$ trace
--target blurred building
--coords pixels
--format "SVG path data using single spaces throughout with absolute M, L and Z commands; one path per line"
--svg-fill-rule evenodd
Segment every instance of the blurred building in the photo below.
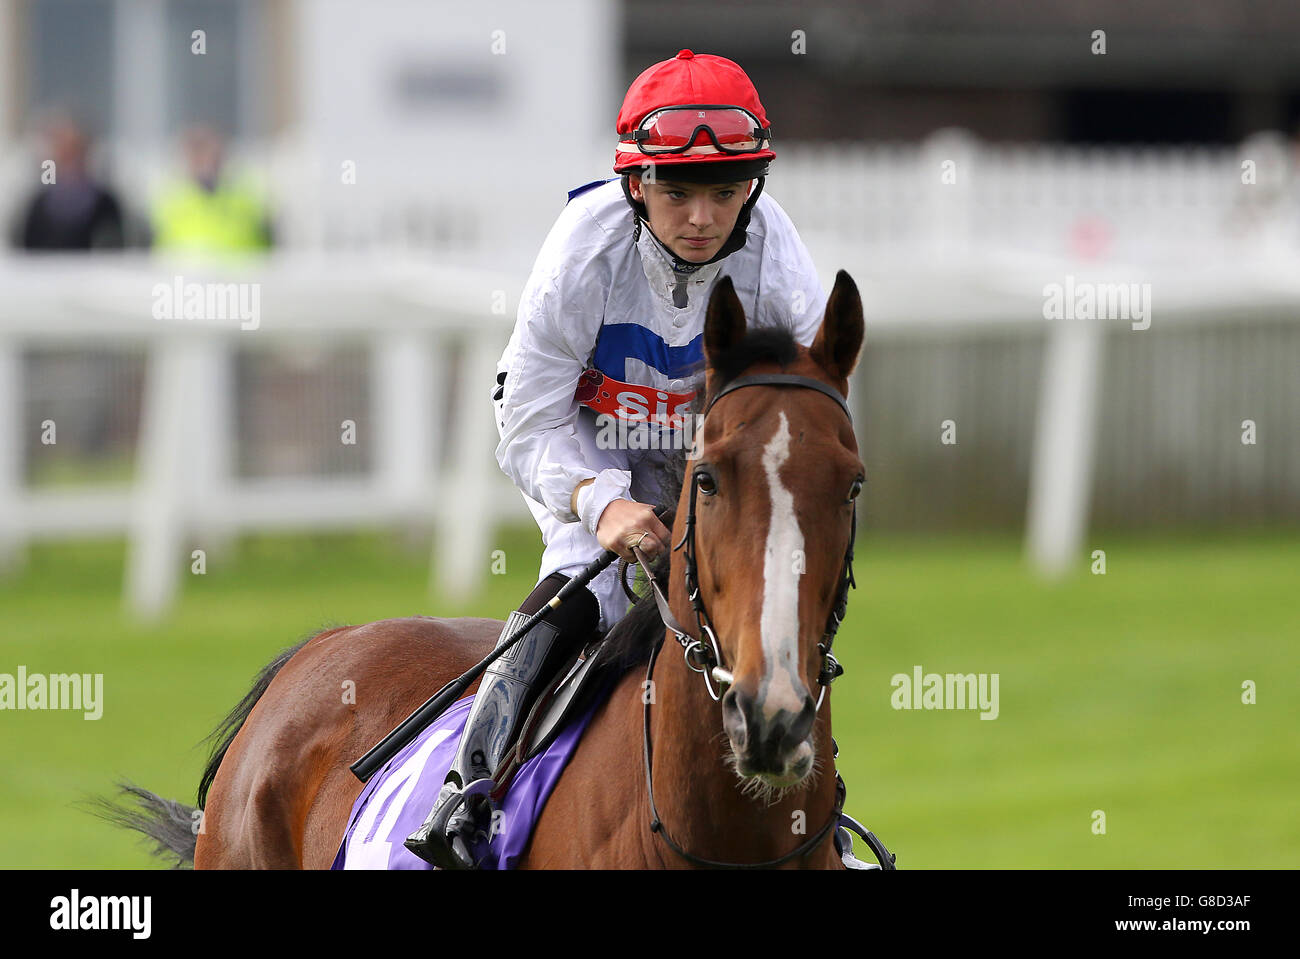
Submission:
M 744 63 L 757 83 L 780 140 L 918 140 L 940 127 L 960 126 L 991 141 L 1055 141 L 1071 143 L 1233 143 L 1260 129 L 1295 129 L 1300 120 L 1300 58 L 1295 57 L 1300 28 L 1300 6 L 1288 0 L 1207 0 L 1198 3 L 1052 0 L 982 0 L 976 4 L 931 0 L 827 0 L 797 5 L 774 0 L 717 0 L 706 5 L 683 0 L 625 0 L 624 77 L 630 80 L 640 65 L 662 58 L 666 49 L 684 46 L 725 55 Z M 1097 30 L 1105 32 L 1105 54 L 1094 53 Z
M 598 0 L 537 4 L 512 0 L 475 4 L 391 0 L 361 9 L 345 0 L 3 0 L 0 4 L 0 172 L 12 183 L 36 147 L 30 123 L 40 109 L 57 103 L 91 119 L 103 143 L 103 165 L 141 210 L 181 167 L 175 145 L 182 131 L 201 123 L 231 141 L 231 162 L 259 172 L 269 193 L 290 182 L 277 207 L 286 243 L 299 246 L 346 248 L 412 243 L 462 259 L 490 244 L 500 259 L 527 267 L 569 188 L 608 172 L 609 136 L 619 99 L 618 6 Z M 0 214 L 14 202 L 8 189 L 0 194 Z

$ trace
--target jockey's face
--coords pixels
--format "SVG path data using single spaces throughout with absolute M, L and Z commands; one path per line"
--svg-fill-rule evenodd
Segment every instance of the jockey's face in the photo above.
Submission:
M 651 230 L 660 241 L 680 258 L 689 262 L 704 263 L 716 255 L 731 233 L 752 186 L 752 180 L 723 184 L 680 183 L 665 179 L 643 183 L 636 175 L 629 178 L 629 191 L 634 199 L 645 204 Z

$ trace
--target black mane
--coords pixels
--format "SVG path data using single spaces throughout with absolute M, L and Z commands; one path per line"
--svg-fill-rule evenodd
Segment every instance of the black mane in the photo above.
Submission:
M 616 676 L 647 661 L 652 649 L 665 636 L 665 627 L 652 593 L 644 586 L 641 597 L 609 631 L 598 651 L 593 669 Z M 714 359 L 712 389 L 702 406 L 696 401 L 696 412 L 702 411 L 717 392 L 752 366 L 762 362 L 776 362 L 784 368 L 798 357 L 798 343 L 792 330 L 785 327 L 761 327 L 750 329 L 740 341 Z M 665 526 L 672 530 L 678 501 L 683 487 L 688 450 L 681 450 L 672 454 L 662 465 L 663 475 L 659 478 L 660 502 L 654 507 Z M 655 578 L 667 598 L 675 553 L 669 548 L 650 565 Z M 637 567 L 626 570 L 627 581 L 632 584 Z M 689 630 L 694 622 L 683 622 L 683 626 Z
M 712 368 L 715 374 L 711 392 L 706 399 L 704 408 L 721 389 L 744 373 L 749 368 L 761 362 L 776 362 L 784 369 L 794 362 L 798 354 L 798 344 L 792 329 L 784 326 L 751 328 L 740 341 L 716 357 Z

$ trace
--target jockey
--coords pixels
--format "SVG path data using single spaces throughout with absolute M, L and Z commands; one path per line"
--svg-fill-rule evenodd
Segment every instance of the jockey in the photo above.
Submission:
M 608 549 L 633 562 L 633 545 L 653 558 L 670 546 L 670 533 L 653 512 L 666 442 L 642 443 L 609 425 L 672 434 L 703 380 L 703 328 L 710 291 L 723 272 L 731 278 L 752 325 L 785 325 L 805 347 L 813 343 L 827 300 L 806 249 L 782 208 L 762 191 L 771 158 L 770 127 L 754 86 L 736 62 L 683 49 L 676 57 L 648 67 L 630 86 L 618 117 L 614 178 L 575 189 L 543 245 L 521 298 L 515 330 L 498 364 L 494 402 L 501 440 L 496 452 L 501 467 L 522 492 L 545 541 L 538 585 L 505 624 L 501 641 L 552 598 L 571 577 Z M 484 674 L 448 777 L 427 821 L 405 844 L 413 853 L 443 868 L 473 868 L 470 843 L 488 828 L 491 810 L 485 795 L 464 788 L 493 774 L 537 696 L 578 651 L 621 619 L 628 605 L 613 564 L 530 631 Z

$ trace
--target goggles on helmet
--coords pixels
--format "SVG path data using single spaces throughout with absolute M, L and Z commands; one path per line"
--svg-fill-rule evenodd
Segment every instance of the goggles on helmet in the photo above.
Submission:
M 650 156 L 680 154 L 747 154 L 759 151 L 771 137 L 770 127 L 763 127 L 755 115 L 739 106 L 710 104 L 688 104 L 658 109 L 648 114 L 634 131 L 620 138 L 619 152 L 637 151 Z M 705 133 L 712 144 L 696 144 L 701 132 Z

